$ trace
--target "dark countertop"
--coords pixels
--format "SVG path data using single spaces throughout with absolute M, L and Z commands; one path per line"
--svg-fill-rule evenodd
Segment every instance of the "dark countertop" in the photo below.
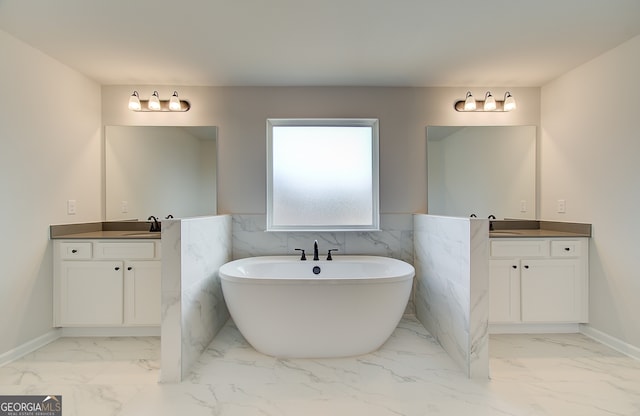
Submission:
M 491 221 L 492 227 L 489 232 L 489 238 L 572 238 L 591 237 L 591 224 L 561 222 L 534 220 L 513 220 L 508 219 L 504 220 L 495 220 Z
M 50 238 L 53 239 L 159 239 L 161 238 L 161 232 L 150 232 L 151 222 L 134 220 L 130 221 L 120 221 L 89 223 L 54 225 L 50 225 Z

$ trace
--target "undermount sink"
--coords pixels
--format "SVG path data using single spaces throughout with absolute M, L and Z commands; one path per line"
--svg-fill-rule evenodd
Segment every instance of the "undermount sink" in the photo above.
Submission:
M 127 233 L 122 235 L 129 237 L 149 237 L 157 234 L 159 233 L 145 232 L 134 232 L 130 233 Z
M 516 231 L 490 231 L 490 235 L 519 235 L 520 233 Z

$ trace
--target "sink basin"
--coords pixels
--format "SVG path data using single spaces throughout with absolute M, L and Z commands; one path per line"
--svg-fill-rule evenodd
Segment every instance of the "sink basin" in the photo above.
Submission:
M 495 235 L 493 236 L 500 235 L 520 235 L 520 233 L 516 231 L 490 231 L 490 235 Z
M 123 234 L 124 236 L 131 237 L 151 237 L 157 235 L 159 235 L 159 233 L 145 232 L 134 232 L 130 233 L 127 233 Z

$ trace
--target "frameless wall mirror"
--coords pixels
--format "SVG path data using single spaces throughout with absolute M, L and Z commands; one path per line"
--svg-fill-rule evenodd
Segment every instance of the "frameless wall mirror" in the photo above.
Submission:
M 379 178 L 378 173 L 379 153 L 378 119 L 267 119 L 267 231 L 348 231 L 379 230 Z
M 536 126 L 427 126 L 428 175 L 428 210 L 429 214 L 465 217 L 475 214 L 481 218 L 486 218 L 490 215 L 495 215 L 498 219 L 509 218 L 536 219 Z
M 161 219 L 170 214 L 177 218 L 181 218 L 205 215 L 215 215 L 217 211 L 216 189 L 217 127 L 213 126 L 183 127 L 161 126 L 105 126 L 105 210 L 106 220 L 147 219 L 151 214 Z

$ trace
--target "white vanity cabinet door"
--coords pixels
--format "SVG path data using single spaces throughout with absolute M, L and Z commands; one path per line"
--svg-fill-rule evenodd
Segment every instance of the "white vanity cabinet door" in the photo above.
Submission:
M 584 307 L 583 296 L 586 284 L 580 261 L 573 259 L 554 259 L 552 260 L 523 260 L 521 277 L 522 299 L 522 321 L 527 323 L 570 322 L 585 322 L 587 317 L 583 313 Z
M 97 240 L 58 240 L 54 242 L 54 320 L 54 327 L 81 327 L 88 328 L 111 327 L 155 327 L 160 325 L 161 279 L 160 241 L 139 240 L 117 241 Z
M 489 288 L 489 322 L 496 323 L 512 323 L 520 321 L 520 260 L 516 258 L 512 259 L 489 260 L 490 279 Z
M 513 239 L 501 238 L 490 241 L 491 251 L 489 281 L 489 324 L 568 324 L 588 322 L 588 238 L 560 239 Z
M 161 261 L 126 261 L 125 266 L 125 325 L 138 325 L 149 326 L 160 325 L 161 309 Z
M 106 326 L 121 325 L 123 321 L 123 263 L 119 261 L 62 261 L 60 267 L 60 325 L 65 326 L 72 326 L 101 325 Z

